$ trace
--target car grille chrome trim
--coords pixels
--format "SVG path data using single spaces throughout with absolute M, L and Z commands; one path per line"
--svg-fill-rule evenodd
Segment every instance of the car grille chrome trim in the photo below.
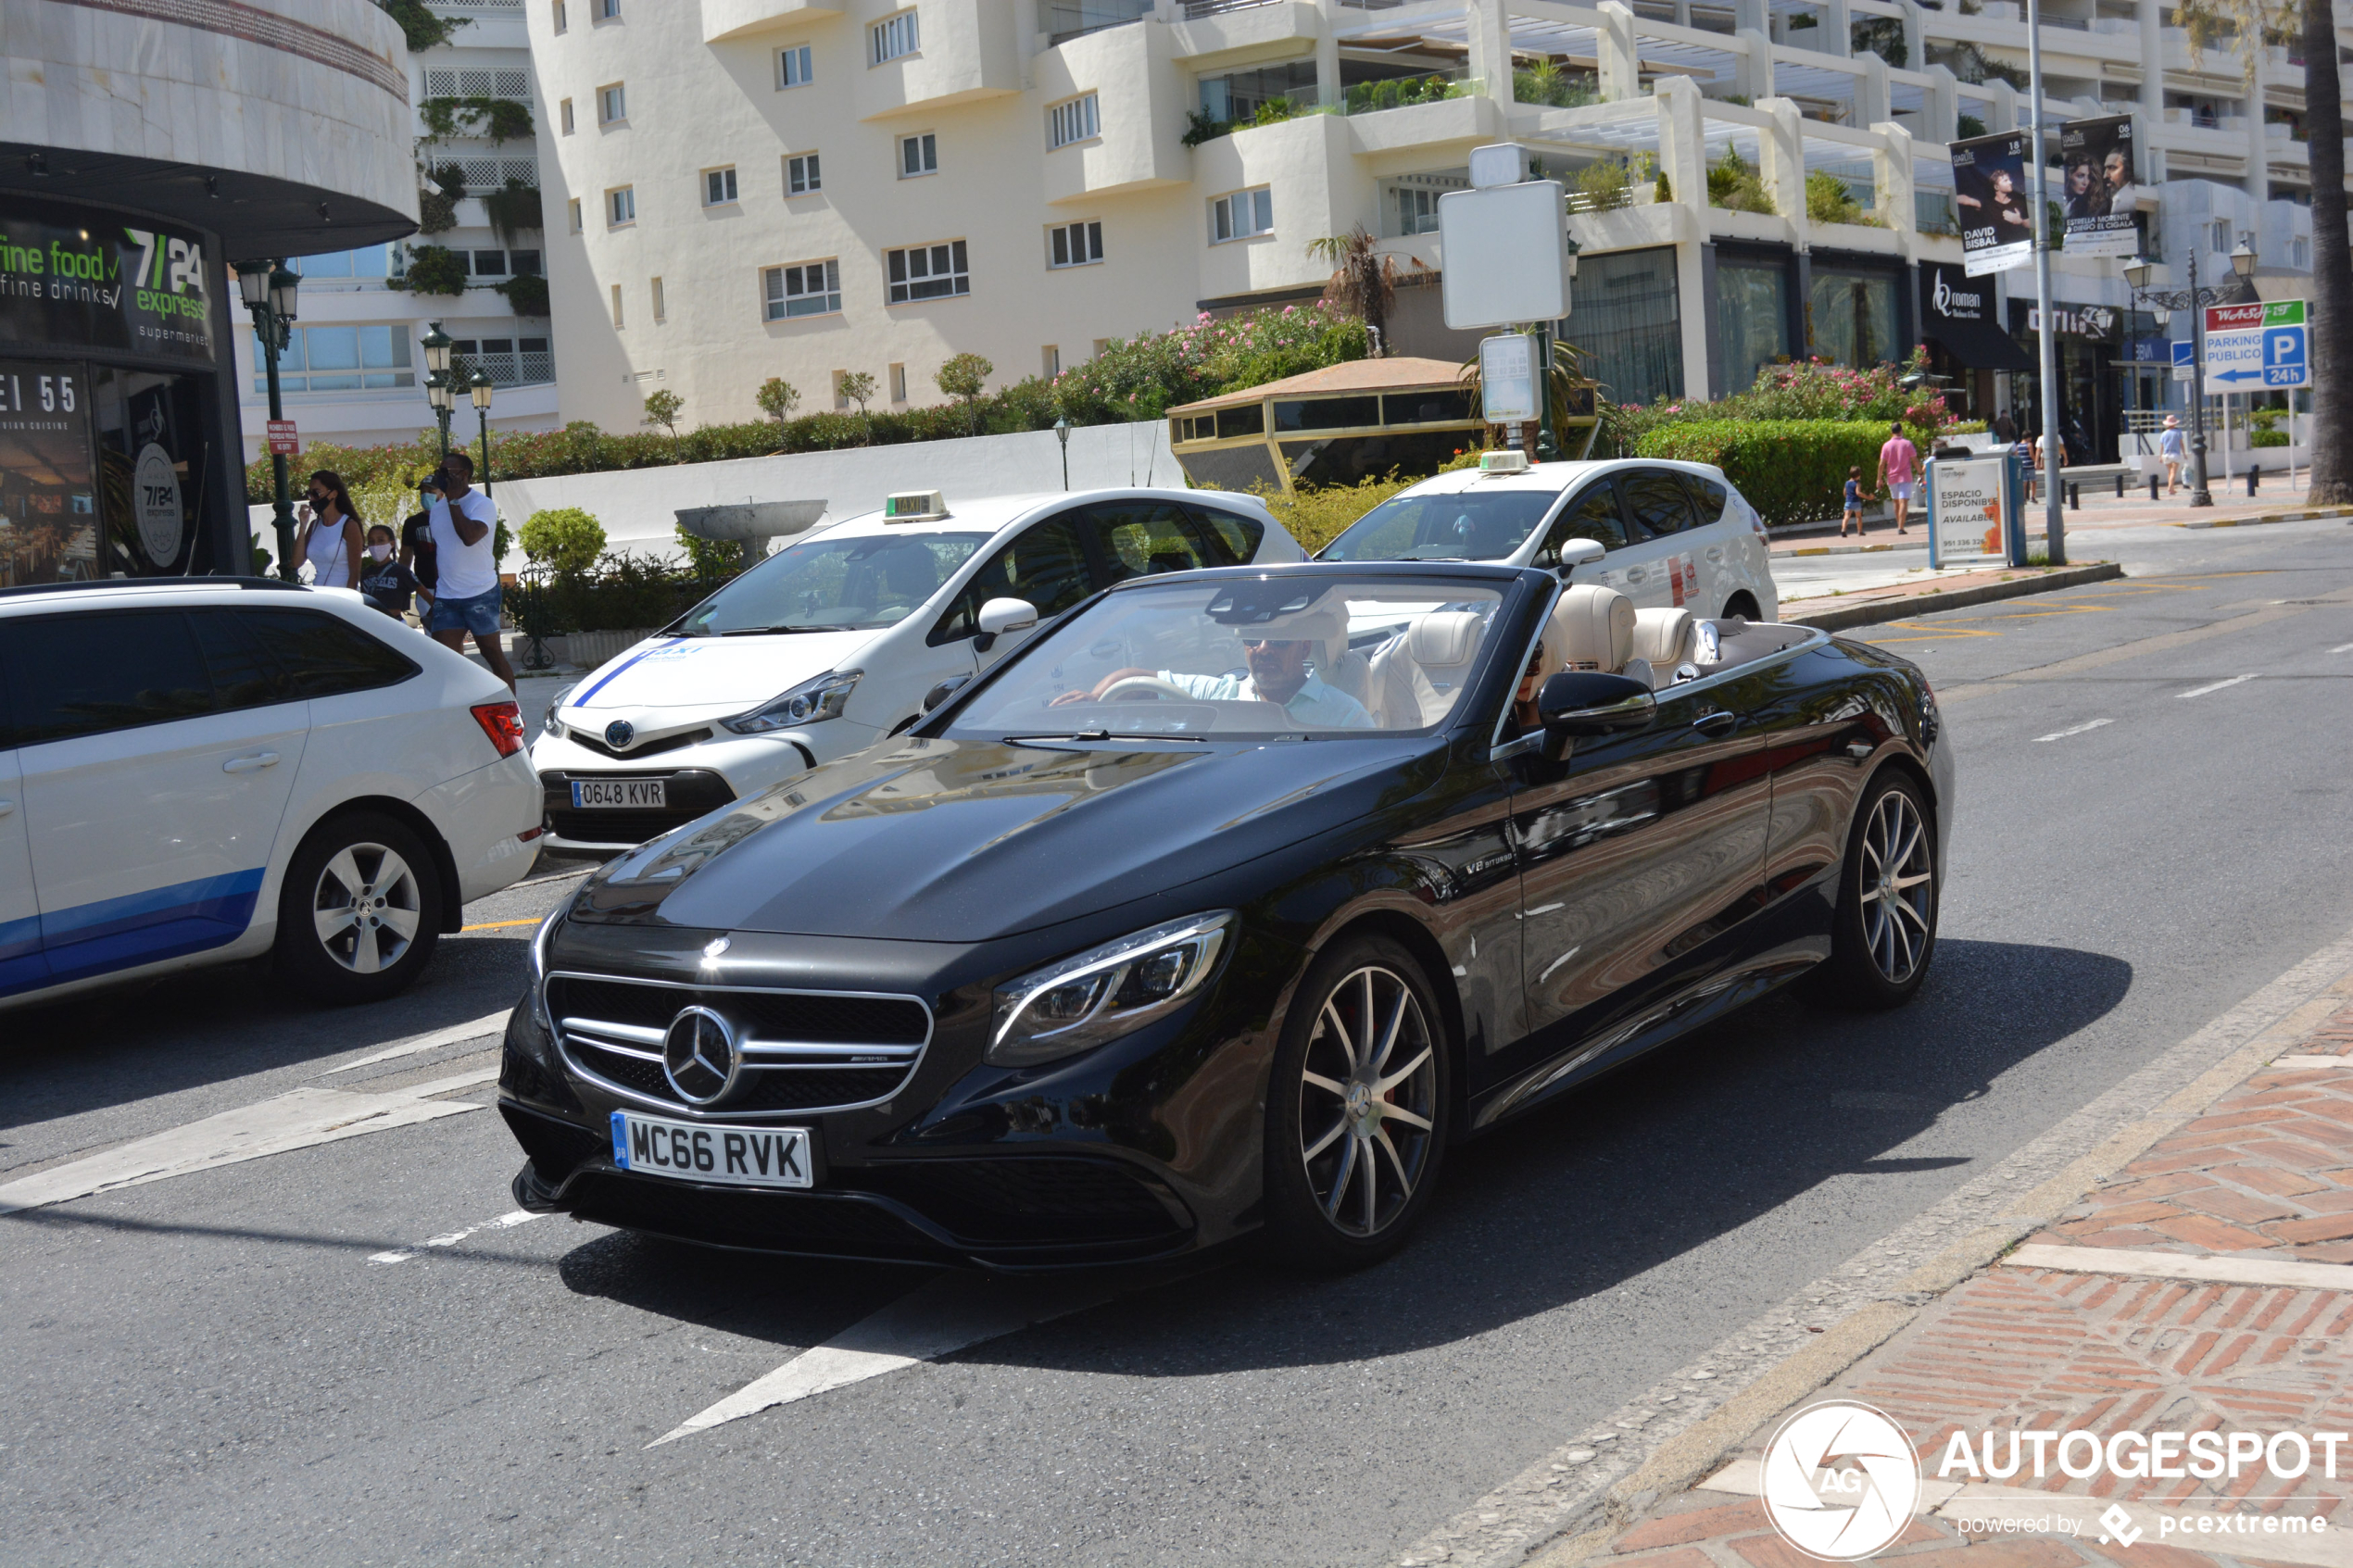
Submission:
M 563 981 L 645 988 L 672 996 L 651 1005 L 672 1012 L 699 1001 L 738 1017 L 726 998 L 806 998 L 813 1004 L 870 1002 L 905 1005 L 923 1022 L 921 1040 L 876 1041 L 762 1038 L 747 1034 L 740 1046 L 742 1085 L 720 1105 L 695 1107 L 673 1096 L 662 1075 L 664 1027 L 565 1013 L 557 1029 L 557 1043 L 569 1070 L 622 1099 L 691 1120 L 787 1119 L 883 1104 L 903 1090 L 925 1058 L 934 1033 L 931 1009 L 921 997 L 905 994 L 710 985 L 559 971 L 546 975 L 542 996 Z M 828 1073 L 839 1080 L 810 1080 L 798 1075 Z M 797 1100 L 811 1096 L 812 1103 L 775 1104 L 778 1098 Z M 816 1085 L 807 1091 L 795 1088 L 797 1082 Z

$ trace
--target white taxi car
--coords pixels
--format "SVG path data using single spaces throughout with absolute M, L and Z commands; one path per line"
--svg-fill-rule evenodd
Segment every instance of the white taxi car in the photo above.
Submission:
M 557 695 L 532 753 L 543 786 L 551 849 L 606 853 L 629 847 L 819 764 L 857 751 L 915 720 L 934 686 L 987 670 L 1034 630 L 984 630 L 980 611 L 991 598 L 1018 598 L 1035 606 L 1040 624 L 1110 583 L 1152 572 L 1303 559 L 1303 551 L 1256 498 L 1243 495 L 1132 487 L 950 503 L 936 490 L 892 496 L 884 510 L 822 527 L 759 563 L 665 629 Z
M 273 954 L 279 979 L 323 1001 L 365 1001 L 387 997 L 417 978 L 442 934 L 460 928 L 462 905 L 518 881 L 535 865 L 543 828 L 519 709 L 503 682 L 365 602 L 357 593 L 249 578 L 120 579 L 0 590 L 0 1006 L 51 998 L 123 979 Z
M 1607 586 L 1626 595 L 1639 610 L 1686 608 L 1697 621 L 1744 617 L 1768 622 L 1778 616 L 1778 597 L 1769 569 L 1769 540 L 1758 513 L 1716 467 L 1697 463 L 1634 458 L 1514 465 L 1515 454 L 1491 454 L 1491 468 L 1445 471 L 1416 483 L 1370 510 L 1318 554 L 1325 560 L 1466 559 L 1558 569 L 1566 551 L 1577 583 Z M 1592 540 L 1604 552 L 1596 563 L 1580 565 L 1573 542 Z

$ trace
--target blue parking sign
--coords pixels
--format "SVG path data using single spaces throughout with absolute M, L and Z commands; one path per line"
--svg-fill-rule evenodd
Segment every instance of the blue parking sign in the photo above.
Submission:
M 2308 345 L 2307 327 L 2297 324 L 2267 326 L 2262 332 L 2262 363 L 2264 386 L 2275 388 L 2299 387 L 2308 383 Z

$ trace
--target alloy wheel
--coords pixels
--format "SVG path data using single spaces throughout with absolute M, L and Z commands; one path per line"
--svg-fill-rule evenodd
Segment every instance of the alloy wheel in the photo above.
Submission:
M 1300 1088 L 1301 1153 L 1312 1196 L 1331 1225 L 1349 1236 L 1368 1237 L 1381 1233 L 1404 1210 L 1428 1167 L 1436 1111 L 1437 1063 L 1429 1022 L 1412 985 L 1387 966 L 1368 965 L 1344 975 L 1325 1000 L 1308 1043 Z
M 346 846 L 329 859 L 321 873 L 312 899 L 314 929 L 326 954 L 344 970 L 359 974 L 375 974 L 396 964 L 411 945 L 422 924 L 422 900 L 416 874 L 399 853 L 381 844 L 364 842 Z
M 1864 943 L 1880 975 L 1892 985 L 1908 981 L 1925 957 L 1929 944 L 1934 893 L 1932 863 L 1923 819 L 1906 791 L 1890 788 L 1877 800 L 1862 837 L 1859 882 Z

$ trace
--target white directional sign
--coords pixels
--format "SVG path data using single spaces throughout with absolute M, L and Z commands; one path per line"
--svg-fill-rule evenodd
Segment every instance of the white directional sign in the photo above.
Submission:
M 2232 392 L 2303 387 L 2309 383 L 2309 351 L 2305 301 L 2286 300 L 2207 307 L 2206 373 L 2212 391 Z
M 1569 314 L 1570 267 L 1564 188 L 1555 181 L 1534 181 L 1444 193 L 1439 199 L 1440 245 L 1445 263 L 1441 274 L 1442 315 L 1449 329 L 1460 331 L 1554 321 Z

